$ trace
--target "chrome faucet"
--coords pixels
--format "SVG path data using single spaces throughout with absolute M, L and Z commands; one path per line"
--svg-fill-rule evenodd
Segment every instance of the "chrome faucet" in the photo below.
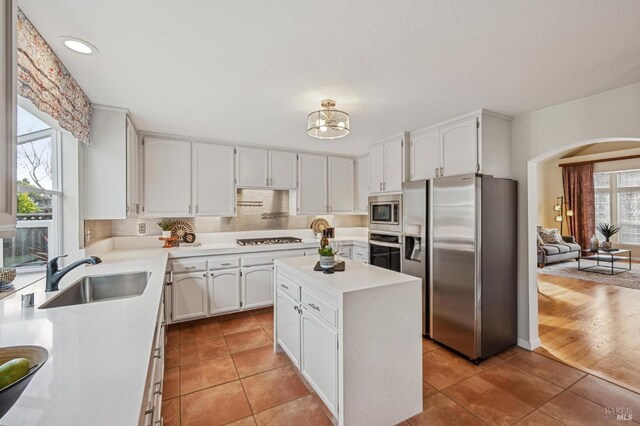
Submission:
M 58 269 L 58 259 L 68 256 L 66 255 L 56 257 L 50 260 L 47 265 L 46 276 L 46 290 L 47 292 L 59 290 L 59 283 L 63 276 L 65 275 L 73 269 L 83 264 L 89 264 L 93 265 L 103 262 L 98 256 L 91 256 L 77 261 L 62 269 Z

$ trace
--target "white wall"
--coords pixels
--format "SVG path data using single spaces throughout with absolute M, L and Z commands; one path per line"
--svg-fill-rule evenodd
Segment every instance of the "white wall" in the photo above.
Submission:
M 640 83 L 631 85 L 567 103 L 515 117 L 512 124 L 513 138 L 513 156 L 512 161 L 514 177 L 518 182 L 518 335 L 520 346 L 532 348 L 539 346 L 535 256 L 535 227 L 538 220 L 537 193 L 538 186 L 537 175 L 538 161 L 560 153 L 565 149 L 599 141 L 634 139 L 640 140 Z M 529 202 L 529 193 L 532 197 Z

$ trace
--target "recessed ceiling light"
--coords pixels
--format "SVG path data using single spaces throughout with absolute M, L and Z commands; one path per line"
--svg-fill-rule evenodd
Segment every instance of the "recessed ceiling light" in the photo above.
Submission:
M 66 36 L 61 36 L 60 38 L 63 42 L 66 47 L 73 51 L 81 54 L 90 55 L 97 55 L 99 52 L 97 48 L 93 45 L 83 40 L 74 37 Z

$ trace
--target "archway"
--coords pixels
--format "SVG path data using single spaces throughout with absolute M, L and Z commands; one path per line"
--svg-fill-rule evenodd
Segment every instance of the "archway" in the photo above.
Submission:
M 565 145 L 547 151 L 529 160 L 527 164 L 527 174 L 528 184 L 527 199 L 529 207 L 527 224 L 528 228 L 527 233 L 528 238 L 527 243 L 529 247 L 536 247 L 536 225 L 543 223 L 537 207 L 540 200 L 539 193 L 542 189 L 542 180 L 541 165 L 560 158 L 569 152 L 577 150 L 582 147 L 599 144 L 614 143 L 633 143 L 633 148 L 640 148 L 640 138 L 601 138 L 582 141 Z M 528 280 L 529 286 L 528 290 L 530 295 L 529 302 L 529 318 L 532 335 L 531 341 L 538 343 L 529 349 L 534 349 L 541 344 L 539 335 L 538 276 L 538 270 L 534 253 L 530 253 L 528 261 Z M 543 306 L 547 305 L 547 300 L 543 299 Z M 557 162 L 553 162 L 553 167 L 557 167 Z M 573 364 L 580 369 L 581 365 Z M 640 159 L 635 161 L 640 165 Z M 562 358 L 557 358 L 564 362 Z M 546 196 L 552 195 L 547 193 Z

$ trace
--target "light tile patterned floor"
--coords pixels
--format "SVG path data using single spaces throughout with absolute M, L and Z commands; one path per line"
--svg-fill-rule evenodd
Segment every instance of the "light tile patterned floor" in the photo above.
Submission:
M 215 425 L 329 425 L 337 423 L 326 407 L 285 355 L 272 353 L 273 317 L 271 308 L 255 312 L 187 323 L 169 329 L 163 407 L 164 424 L 168 426 Z M 577 424 L 582 425 L 621 424 L 605 408 L 627 407 L 640 418 L 640 395 L 541 355 L 515 347 L 493 357 L 477 366 L 430 340 L 423 339 L 423 413 L 404 421 L 403 425 L 476 425 L 489 424 L 548 425 Z

